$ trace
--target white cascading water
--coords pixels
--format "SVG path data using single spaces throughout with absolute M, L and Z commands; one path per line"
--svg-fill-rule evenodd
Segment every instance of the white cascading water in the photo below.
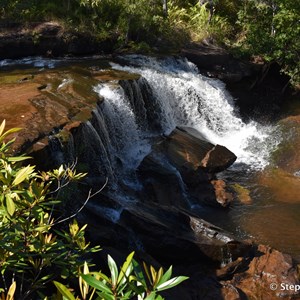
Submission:
M 137 124 L 135 115 L 129 104 L 126 100 L 123 90 L 112 85 L 106 85 L 100 84 L 95 89 L 105 100 L 102 106 L 102 113 L 105 118 L 106 127 L 108 127 L 112 141 L 112 147 L 111 151 L 113 151 L 116 158 L 120 159 L 123 167 L 128 170 L 135 169 L 144 156 L 150 151 L 151 147 L 147 140 L 144 137 Z
M 247 124 L 243 122 L 234 106 L 234 100 L 225 89 L 225 85 L 221 81 L 205 77 L 199 74 L 195 65 L 185 59 L 160 59 L 134 55 L 125 57 L 128 66 L 111 63 L 112 68 L 142 75 L 148 82 L 154 95 L 159 102 L 162 113 L 161 123 L 165 134 L 169 134 L 176 126 L 188 126 L 197 129 L 213 143 L 223 145 L 235 153 L 238 158 L 236 164 L 241 163 L 251 168 L 258 169 L 264 168 L 268 163 L 269 155 L 278 143 L 271 135 L 274 130 L 273 126 L 263 126 L 253 121 Z M 125 127 L 123 142 L 130 144 L 130 149 L 124 148 L 124 152 L 130 157 L 135 157 L 138 162 L 137 150 L 143 156 L 147 151 L 138 145 L 141 141 L 141 135 L 136 125 L 135 118 L 129 105 L 125 102 L 121 90 L 116 90 L 106 85 L 98 87 L 99 93 L 110 101 L 112 106 L 116 106 L 125 114 L 119 125 Z M 127 135 L 127 125 L 133 133 Z

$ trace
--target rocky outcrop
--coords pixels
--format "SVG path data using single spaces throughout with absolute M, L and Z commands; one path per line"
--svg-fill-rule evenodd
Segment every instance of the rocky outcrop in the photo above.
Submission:
M 108 40 L 100 42 L 93 37 L 88 32 L 80 33 L 65 30 L 61 24 L 54 22 L 46 22 L 42 23 L 33 23 L 26 26 L 15 24 L 10 28 L 1 27 L 0 38 L 0 59 L 11 58 L 17 58 L 29 56 L 42 55 L 50 57 L 55 56 L 61 56 L 66 54 L 79 55 L 110 53 L 112 52 L 113 44 L 112 40 Z
M 176 273 L 191 277 L 185 284 L 166 294 L 166 299 L 194 299 L 205 300 L 256 299 L 261 300 L 268 299 L 273 300 L 283 297 L 287 299 L 295 299 L 299 292 L 295 290 L 299 283 L 296 266 L 291 257 L 268 246 L 260 245 L 254 245 L 250 242 L 238 240 L 223 230 L 205 221 L 191 215 L 185 210 L 156 203 L 141 203 L 137 206 L 129 202 L 122 203 L 103 195 L 96 199 L 91 199 L 81 216 L 82 220 L 89 220 L 90 239 L 103 242 L 110 249 L 116 249 L 125 256 L 131 249 L 135 249 L 138 257 L 158 267 L 163 264 L 172 264 Z
M 220 79 L 225 82 L 229 83 L 233 83 L 238 82 L 247 77 L 249 77 L 257 73 L 261 66 L 242 61 L 236 58 L 231 54 L 223 48 L 213 44 L 205 42 L 201 44 L 190 44 L 186 47 L 182 49 L 180 54 L 188 59 L 192 62 L 196 64 L 200 71 L 200 72 L 212 77 Z
M 225 82 L 227 88 L 236 100 L 236 104 L 239 108 L 241 114 L 246 120 L 251 119 L 261 119 L 264 123 L 267 120 L 274 121 L 274 118 L 278 118 L 282 108 L 286 103 L 290 99 L 299 97 L 289 83 L 290 78 L 282 72 L 281 67 L 275 62 L 265 62 L 259 57 L 255 57 L 252 61 L 242 60 L 234 56 L 228 51 L 221 47 L 209 42 L 204 42 L 199 44 L 195 43 L 190 44 L 182 49 L 180 55 L 187 58 L 199 68 L 200 73 L 213 78 L 217 78 Z
M 89 224 L 93 239 L 104 241 L 112 246 L 117 246 L 110 243 L 117 243 L 121 247 L 130 247 L 130 243 L 137 243 L 137 247 L 140 251 L 150 254 L 158 259 L 162 259 L 168 261 L 178 261 L 187 258 L 206 263 L 214 263 L 219 266 L 245 255 L 251 247 L 250 243 L 240 241 L 230 234 L 220 228 L 190 214 L 185 210 L 171 206 L 162 205 L 158 203 L 141 203 L 137 204 L 121 202 L 107 196 L 103 195 L 97 199 L 90 200 L 81 216 L 84 220 L 89 219 Z M 114 231 L 118 233 L 113 240 L 106 232 Z M 103 205 L 98 205 L 100 201 Z
M 6 119 L 7 128 L 16 127 L 23 129 L 16 134 L 17 141 L 14 145 L 15 149 L 26 148 L 33 146 L 34 152 L 45 147 L 48 143 L 47 139 L 42 139 L 51 133 L 53 134 L 58 133 L 58 129 L 62 129 L 65 125 L 69 129 L 74 126 L 78 126 L 80 121 L 85 120 L 91 116 L 91 112 L 99 99 L 98 95 L 90 88 L 98 81 L 89 73 L 90 77 L 81 75 L 81 70 L 77 69 L 69 72 L 63 71 L 51 70 L 33 71 L 29 73 L 11 71 L 7 71 L 5 76 L 1 77 L 0 92 L 0 115 L 2 119 Z
M 220 279 L 226 277 L 233 277 L 229 280 L 221 281 L 224 286 L 231 285 L 237 289 L 241 295 L 244 294 L 250 299 L 266 299 L 275 300 L 279 298 L 290 299 L 295 299 L 295 295 L 299 296 L 300 285 L 299 284 L 299 277 L 291 256 L 282 253 L 268 246 L 260 245 L 254 249 L 253 257 L 242 258 L 226 266 L 225 270 L 219 270 L 217 273 Z
M 215 174 L 229 167 L 235 161 L 236 157 L 233 153 L 223 146 L 212 144 L 196 130 L 188 127 L 181 127 L 175 129 L 169 136 L 165 137 L 153 147 L 152 152 L 146 156 L 139 167 L 139 173 L 145 183 L 145 198 L 151 200 L 151 195 L 160 203 L 168 203 L 174 205 L 184 206 L 184 195 L 187 193 L 193 197 L 196 203 L 202 203 L 213 205 L 219 204 L 226 207 L 232 199 L 232 195 L 227 191 L 225 182 L 221 180 L 217 180 Z

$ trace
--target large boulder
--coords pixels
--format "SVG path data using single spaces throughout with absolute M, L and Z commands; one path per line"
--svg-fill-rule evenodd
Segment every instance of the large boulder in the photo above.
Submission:
M 228 168 L 236 160 L 236 156 L 229 150 L 225 147 L 220 145 L 214 145 L 196 130 L 188 127 L 177 127 L 167 138 L 164 143 L 168 156 L 174 165 L 181 170 L 188 169 L 197 170 L 202 169 L 207 173 L 215 173 L 220 172 Z
M 186 127 L 178 127 L 168 136 L 160 140 L 153 148 L 152 152 L 144 158 L 139 167 L 139 173 L 144 183 L 145 189 L 145 198 L 153 200 L 160 203 L 167 203 L 184 207 L 188 201 L 184 199 L 187 194 L 192 197 L 198 203 L 227 206 L 233 198 L 227 190 L 225 182 L 216 178 L 215 174 L 226 169 L 235 161 L 236 157 L 233 153 L 223 146 L 212 144 L 195 129 Z

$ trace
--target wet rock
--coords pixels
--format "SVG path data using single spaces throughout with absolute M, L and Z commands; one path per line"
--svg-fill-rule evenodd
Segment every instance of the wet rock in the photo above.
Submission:
M 197 131 L 195 129 L 187 127 L 177 127 L 167 138 L 164 146 L 172 162 L 180 169 L 188 168 L 195 170 L 201 168 L 207 173 L 215 173 L 223 171 L 231 165 L 236 160 L 236 156 L 224 146 L 215 145 L 210 142 Z
M 19 77 L 24 78 L 21 70 L 19 75 L 15 75 L 14 71 L 8 74 L 7 78 L 0 83 L 0 100 L 1 104 L 0 111 L 1 118 L 6 119 L 7 128 L 18 127 L 23 129 L 15 135 L 17 142 L 13 145 L 16 149 L 21 148 L 27 148 L 39 140 L 50 134 L 54 134 L 57 129 L 65 126 L 66 124 L 74 122 L 85 110 L 90 112 L 93 108 L 92 103 L 96 104 L 98 100 L 95 93 L 90 90 L 88 91 L 83 90 L 90 81 L 90 87 L 94 81 L 92 78 L 88 79 L 74 74 L 70 75 L 63 72 L 48 70 L 38 72 L 34 76 L 28 75 L 25 77 L 31 79 L 19 81 Z M 76 80 L 69 83 L 69 90 L 58 89 L 58 86 L 65 80 L 65 76 L 73 76 L 77 76 Z M 40 149 L 41 144 L 37 147 Z
M 235 58 L 228 52 L 224 49 L 215 45 L 208 43 L 203 43 L 201 44 L 191 44 L 186 47 L 181 51 L 181 55 L 185 57 L 195 64 L 196 64 L 199 69 L 201 73 L 203 73 L 208 76 L 218 78 L 226 82 L 235 83 L 241 81 L 243 78 L 248 77 L 256 73 L 258 68 L 253 64 L 247 63 Z
M 233 195 L 229 192 L 226 189 L 226 184 L 224 180 L 220 180 L 220 179 L 218 180 L 212 180 L 211 182 L 214 188 L 216 199 L 218 203 L 225 207 L 229 205 L 230 201 L 231 203 L 233 199 Z
M 190 225 L 193 230 L 197 244 L 200 249 L 204 253 L 209 257 L 214 259 L 222 264 L 226 264 L 234 260 L 248 252 L 251 247 L 251 244 L 247 242 L 243 242 L 238 240 L 233 236 L 227 233 L 218 227 L 198 218 L 190 217 Z
M 179 207 L 187 207 L 188 205 L 184 198 L 185 189 L 184 184 L 177 169 L 169 163 L 163 155 L 159 155 L 156 153 L 151 153 L 145 157 L 142 163 L 139 168 L 139 175 L 143 182 L 144 188 L 143 196 L 141 197 L 142 201 L 149 201 L 158 203 L 164 205 L 171 205 Z
M 145 198 L 150 200 L 152 188 L 152 198 L 158 197 L 160 203 L 172 203 L 172 205 L 185 206 L 184 202 L 184 198 L 186 194 L 190 195 L 198 203 L 203 203 L 211 205 L 216 205 L 227 206 L 233 198 L 227 188 L 225 182 L 215 178 L 215 173 L 223 170 L 235 161 L 236 156 L 226 148 L 222 146 L 211 144 L 201 133 L 191 128 L 181 127 L 175 129 L 170 135 L 162 139 L 153 147 L 153 151 L 143 159 L 139 167 L 139 173 L 145 185 Z
M 299 203 L 300 187 L 300 178 L 282 169 L 277 167 L 278 168 L 271 168 L 265 171 L 260 175 L 259 179 L 259 183 L 264 186 L 268 187 L 272 194 L 272 199 L 279 202 L 292 203 Z
M 252 200 L 250 195 L 250 191 L 246 188 L 238 184 L 235 184 L 231 185 L 232 188 L 236 194 L 236 196 L 239 202 L 243 204 L 248 205 L 252 203 Z
M 299 279 L 291 256 L 282 253 L 268 246 L 263 245 L 259 245 L 255 251 L 253 259 L 244 260 L 246 270 L 236 270 L 231 280 L 223 282 L 223 284 L 231 284 L 244 293 L 250 299 L 267 299 L 274 300 L 279 298 L 290 299 L 294 299 L 295 294 L 299 296 L 299 291 L 295 291 L 295 287 L 299 285 Z
M 138 243 L 140 249 L 158 258 L 169 261 L 184 261 L 184 259 L 200 261 L 208 261 L 216 263 L 220 265 L 228 260 L 230 261 L 245 254 L 249 249 L 250 245 L 239 240 L 225 231 L 201 219 L 195 217 L 183 210 L 155 203 L 138 203 L 140 204 L 120 202 L 104 196 L 104 198 L 100 197 L 93 199 L 88 203 L 82 216 L 83 220 L 88 217 L 89 226 L 92 228 L 92 236 L 104 237 L 106 229 L 106 224 L 109 224 L 109 233 L 114 226 L 119 235 L 118 242 L 122 241 L 123 245 L 134 243 Z

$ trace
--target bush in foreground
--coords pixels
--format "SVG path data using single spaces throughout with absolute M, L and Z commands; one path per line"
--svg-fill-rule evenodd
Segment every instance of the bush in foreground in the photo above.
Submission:
M 83 206 L 72 216 L 61 219 L 57 217 L 59 205 L 59 192 L 72 182 L 82 179 L 86 174 L 76 172 L 73 167 L 61 167 L 55 170 L 46 172 L 38 172 L 34 166 L 24 164 L 29 157 L 21 155 L 16 157 L 10 154 L 10 147 L 14 140 L 7 141 L 7 136 L 19 130 L 16 128 L 5 131 L 5 120 L 0 126 L 0 267 L 2 278 L 0 285 L 0 299 L 81 299 L 75 296 L 76 292 L 71 292 L 70 286 L 77 277 L 80 284 L 74 289 L 80 292 L 82 299 L 148 299 L 163 299 L 158 293 L 164 290 L 175 286 L 188 278 L 182 276 L 171 278 L 172 272 L 172 266 L 164 273 L 162 267 L 157 271 L 151 266 L 143 265 L 143 270 L 133 258 L 133 252 L 129 255 L 119 271 L 112 257 L 108 256 L 108 264 L 111 275 L 107 276 L 101 272 L 89 272 L 89 261 L 85 261 L 89 254 L 100 250 L 100 246 L 92 247 L 85 240 L 85 231 L 86 225 L 80 228 L 74 217 L 84 206 L 91 196 L 90 193 Z M 53 290 L 55 284 L 59 292 L 49 297 L 49 291 Z M 70 223 L 67 229 L 62 229 L 59 225 L 68 222 Z M 62 285 L 61 280 L 68 283 Z M 45 291 L 48 296 L 44 295 Z

